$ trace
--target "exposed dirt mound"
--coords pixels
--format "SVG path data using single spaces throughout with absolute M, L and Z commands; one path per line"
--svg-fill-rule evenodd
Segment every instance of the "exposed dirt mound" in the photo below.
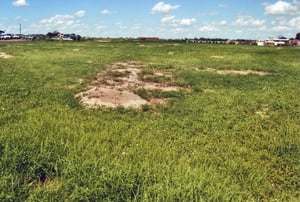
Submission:
M 229 74 L 242 75 L 254 74 L 262 76 L 269 75 L 271 75 L 271 73 L 263 71 L 246 70 L 219 70 L 211 68 L 207 68 L 207 69 L 201 71 L 214 72 L 218 74 L 227 75 Z
M 121 106 L 127 108 L 139 108 L 146 104 L 166 104 L 168 97 L 155 97 L 152 92 L 176 92 L 183 88 L 173 85 L 172 84 L 173 77 L 171 72 L 155 72 L 150 69 L 148 69 L 140 62 L 132 61 L 130 62 L 118 62 L 113 64 L 105 71 L 98 73 L 95 80 L 92 83 L 87 91 L 79 93 L 76 96 L 84 106 L 95 108 L 104 107 L 111 107 L 113 108 Z
M 9 59 L 7 58 L 11 58 L 14 57 L 3 52 L 0 52 L 0 58 Z

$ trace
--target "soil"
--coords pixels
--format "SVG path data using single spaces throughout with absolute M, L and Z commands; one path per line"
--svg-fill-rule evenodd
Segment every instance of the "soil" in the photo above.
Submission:
M 0 52 L 0 58 L 9 59 L 7 58 L 11 58 L 14 57 L 3 52 Z
M 255 74 L 261 76 L 271 75 L 271 73 L 263 71 L 247 70 L 219 70 L 211 68 L 207 68 L 207 69 L 201 71 L 214 72 L 218 74 L 226 75 L 231 74 L 238 75 L 242 75 Z
M 182 87 L 172 85 L 170 81 L 173 79 L 171 72 L 160 72 L 146 71 L 146 67 L 143 63 L 136 61 L 132 61 L 128 62 L 118 62 L 111 65 L 105 71 L 98 73 L 94 81 L 89 85 L 87 90 L 76 95 L 76 99 L 77 97 L 83 105 L 92 108 L 103 108 L 107 107 L 114 108 L 118 107 L 131 108 L 140 108 L 144 105 L 162 104 L 166 104 L 168 100 L 167 98 L 158 98 L 152 97 L 148 99 L 145 99 L 136 94 L 137 90 L 142 89 L 149 91 L 161 90 L 162 91 L 177 91 L 182 89 Z M 155 82 L 158 77 L 159 82 Z
M 224 59 L 224 56 L 212 56 L 209 58 L 220 59 Z

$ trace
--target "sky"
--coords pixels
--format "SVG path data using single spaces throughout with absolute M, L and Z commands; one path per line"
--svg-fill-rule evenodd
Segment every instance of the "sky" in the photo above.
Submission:
M 58 31 L 64 33 L 75 33 L 83 36 L 96 37 L 142 37 L 179 38 L 193 38 L 197 37 L 239 39 L 265 39 L 272 37 L 284 36 L 289 38 L 296 36 L 296 33 L 300 32 L 300 0 L 162 0 L 53 0 L 49 1 L 43 0 L 0 0 L 0 30 L 4 30 L 8 33 L 19 33 L 19 25 L 22 24 L 22 34 L 45 34 L 49 32 Z

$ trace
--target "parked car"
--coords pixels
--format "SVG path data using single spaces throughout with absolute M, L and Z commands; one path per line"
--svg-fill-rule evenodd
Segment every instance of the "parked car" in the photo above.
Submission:
M 21 39 L 21 35 L 19 34 L 14 34 L 10 37 L 13 39 Z
M 7 40 L 11 39 L 11 35 L 7 34 L 1 34 L 0 36 L 0 40 Z
M 34 40 L 35 39 L 34 36 L 30 35 L 25 35 L 24 38 L 26 40 Z

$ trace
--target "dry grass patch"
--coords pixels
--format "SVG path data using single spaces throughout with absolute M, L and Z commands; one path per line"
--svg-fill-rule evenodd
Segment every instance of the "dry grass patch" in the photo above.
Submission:
M 105 71 L 98 73 L 95 80 L 90 84 L 87 91 L 79 93 L 76 96 L 84 106 L 95 108 L 104 107 L 109 107 L 113 108 L 117 107 L 132 108 L 140 108 L 144 105 L 162 104 L 166 104 L 168 99 L 167 97 L 156 97 L 155 94 L 160 94 L 157 92 L 175 92 L 183 89 L 182 87 L 173 85 L 172 84 L 173 77 L 171 72 L 157 72 L 153 70 L 148 70 L 143 63 L 136 61 L 131 61 L 129 62 L 117 62 L 113 64 Z

